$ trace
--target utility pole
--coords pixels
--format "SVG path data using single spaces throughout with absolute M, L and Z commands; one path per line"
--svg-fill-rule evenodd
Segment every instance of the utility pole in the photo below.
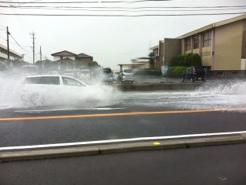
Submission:
M 40 61 L 42 61 L 42 49 L 40 45 Z
M 10 60 L 10 56 L 9 43 L 9 35 L 10 33 L 8 29 L 8 25 L 7 27 L 7 50 L 8 62 Z
M 33 64 L 35 64 L 35 44 L 34 40 L 37 39 L 35 37 L 35 33 L 33 32 L 29 34 L 32 36 L 33 42 Z

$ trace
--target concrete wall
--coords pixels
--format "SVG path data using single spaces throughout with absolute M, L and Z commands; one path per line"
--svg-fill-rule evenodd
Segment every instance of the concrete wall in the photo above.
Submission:
M 179 39 L 175 39 L 165 38 L 164 41 L 164 65 L 166 65 L 170 66 L 172 58 L 176 55 L 181 53 L 181 40 Z
M 243 21 L 239 21 L 237 22 L 236 22 L 218 27 L 216 27 L 215 32 L 215 37 L 214 56 L 214 70 L 240 70 L 241 68 L 241 61 L 242 45 Z
M 209 47 L 203 47 L 202 50 L 201 54 L 202 62 L 203 66 L 212 66 L 212 51 L 211 46 Z
M 159 53 L 158 62 L 156 65 L 156 68 L 159 69 L 161 69 L 161 65 L 162 67 L 164 60 L 163 62 L 164 50 L 164 45 L 163 41 L 159 41 L 159 51 L 158 49 Z

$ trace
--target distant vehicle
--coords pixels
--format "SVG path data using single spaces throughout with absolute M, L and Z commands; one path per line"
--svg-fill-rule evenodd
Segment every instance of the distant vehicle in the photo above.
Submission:
M 119 81 L 119 76 L 120 72 L 118 71 L 114 71 L 113 74 L 113 81 Z
M 65 71 L 64 69 L 63 75 L 72 77 L 77 78 L 79 78 L 80 72 L 80 70 L 78 69 L 66 69 Z
M 75 104 L 87 102 L 93 100 L 97 100 L 98 95 L 102 94 L 102 91 L 99 89 L 91 86 L 79 80 L 69 76 L 59 75 L 36 75 L 34 76 L 28 76 L 24 79 L 23 86 L 21 90 L 21 100 L 29 105 L 47 105 L 68 103 Z
M 48 74 L 53 75 L 59 75 L 59 72 L 57 71 L 49 71 Z
M 98 73 L 99 80 L 103 81 L 103 82 L 111 84 L 112 82 L 113 84 L 113 70 L 112 72 L 111 68 L 100 68 L 99 71 L 99 75 Z
M 90 70 L 88 69 L 81 69 L 80 72 L 80 78 L 79 76 L 80 79 L 85 81 L 88 82 L 89 81 L 91 77 L 90 76 Z
M 122 83 L 127 82 L 133 83 L 134 82 L 133 73 L 132 69 L 128 68 L 126 68 L 122 70 L 119 75 L 119 78 Z
M 206 71 L 207 70 L 203 67 L 191 66 L 193 67 L 187 67 L 185 71 L 183 72 L 182 77 L 182 81 L 185 82 L 183 81 L 188 80 L 192 82 L 199 81 L 205 81 Z
M 21 66 L 20 70 L 21 68 L 21 73 L 25 75 L 37 75 L 38 73 L 38 71 L 39 67 L 35 65 L 23 65 L 25 66 Z

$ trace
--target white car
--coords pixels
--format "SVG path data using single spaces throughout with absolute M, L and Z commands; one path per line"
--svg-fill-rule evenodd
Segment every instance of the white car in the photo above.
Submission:
M 28 105 L 34 106 L 47 105 L 77 105 L 81 106 L 83 105 L 87 106 L 91 106 L 90 102 L 94 103 L 99 100 L 100 100 L 103 95 L 102 90 L 96 87 L 90 86 L 83 82 L 79 80 L 72 77 L 60 75 L 37 75 L 33 76 L 28 76 L 24 79 L 23 86 L 21 90 L 21 100 Z
M 114 71 L 113 74 L 113 80 L 115 81 L 119 81 L 119 76 L 120 72 L 118 71 Z
M 131 69 L 125 68 L 127 69 L 123 69 L 120 73 L 119 76 L 120 80 L 122 83 L 127 82 L 133 83 L 134 81 L 133 73 L 132 69 Z

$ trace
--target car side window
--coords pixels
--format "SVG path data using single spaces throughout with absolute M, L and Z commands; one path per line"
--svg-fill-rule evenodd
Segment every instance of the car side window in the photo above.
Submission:
M 45 84 L 56 85 L 60 85 L 59 77 L 55 77 L 57 76 L 53 77 L 41 77 L 40 80 L 40 84 Z
M 39 84 L 39 82 L 40 78 L 38 77 L 27 77 L 26 79 L 25 77 L 24 83 L 29 84 Z
M 32 84 L 38 84 L 53 85 L 60 85 L 59 77 L 29 77 L 25 79 L 25 83 Z
M 85 85 L 74 79 L 67 77 L 62 77 L 63 83 L 64 85 L 73 86 L 85 86 Z

